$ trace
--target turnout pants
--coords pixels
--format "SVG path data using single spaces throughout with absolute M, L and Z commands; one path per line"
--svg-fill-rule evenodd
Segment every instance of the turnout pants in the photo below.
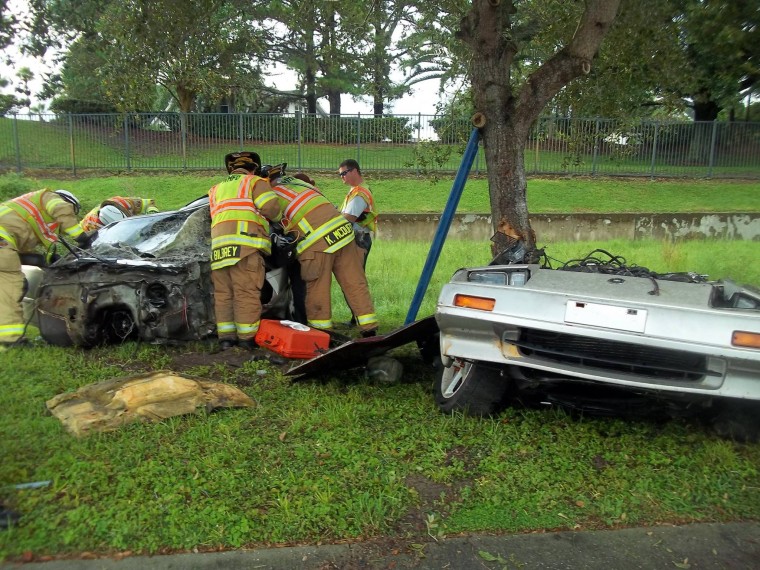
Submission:
M 356 317 L 361 330 L 377 330 L 378 323 L 365 274 L 362 266 L 364 251 L 352 242 L 333 253 L 304 251 L 299 258 L 301 265 L 301 275 L 306 284 L 306 309 L 309 326 L 320 329 L 329 329 L 333 327 L 331 311 L 331 286 L 333 273 L 341 288 L 352 311 Z
M 263 258 L 257 250 L 240 260 L 237 264 L 212 271 L 212 280 L 214 287 L 214 295 L 215 315 L 219 340 L 250 340 L 254 338 L 259 328 L 262 310 L 261 297 L 261 291 L 265 277 L 265 266 Z
M 21 303 L 24 279 L 18 252 L 5 242 L 0 241 L 0 344 L 10 344 L 21 338 L 24 332 L 23 311 Z

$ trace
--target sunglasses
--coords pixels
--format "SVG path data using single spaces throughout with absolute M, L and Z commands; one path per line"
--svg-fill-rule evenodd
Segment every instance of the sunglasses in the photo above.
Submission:
M 346 175 L 356 169 L 352 168 L 350 168 L 339 173 L 340 178 L 341 177 L 345 177 Z

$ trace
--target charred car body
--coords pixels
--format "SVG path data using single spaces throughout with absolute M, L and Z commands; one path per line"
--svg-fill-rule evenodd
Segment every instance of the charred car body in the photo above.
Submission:
M 202 198 L 179 210 L 127 218 L 99 230 L 89 248 L 67 256 L 46 269 L 36 295 L 38 324 L 42 337 L 52 344 L 90 346 L 123 341 L 128 339 L 159 343 L 203 339 L 216 333 L 209 259 L 210 245 L 210 218 L 207 198 Z M 266 258 L 267 272 L 262 294 L 265 316 L 272 318 L 292 318 L 292 300 L 285 261 L 280 254 Z
M 627 407 L 635 409 L 640 394 L 643 408 L 657 400 L 673 410 L 712 407 L 716 412 L 734 405 L 760 412 L 760 292 L 727 281 L 709 282 L 703 277 L 692 274 L 659 275 L 648 271 L 604 267 L 605 263 L 593 262 L 554 269 L 534 263 L 515 263 L 503 258 L 493 265 L 458 270 L 439 295 L 436 318 L 440 331 L 441 366 L 436 379 L 435 396 L 442 411 L 462 410 L 477 415 L 496 413 L 512 398 L 535 396 L 541 402 L 585 411 L 618 413 Z

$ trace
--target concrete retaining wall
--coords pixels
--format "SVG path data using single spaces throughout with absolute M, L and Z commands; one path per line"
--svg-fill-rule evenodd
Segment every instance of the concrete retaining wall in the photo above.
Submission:
M 741 240 L 760 240 L 760 214 L 703 213 L 679 214 L 577 214 L 567 215 L 537 214 L 531 216 L 531 223 L 540 241 L 579 241 L 621 239 L 628 240 L 651 239 L 700 239 L 709 238 Z M 437 214 L 383 214 L 380 218 L 378 229 L 378 238 L 391 240 L 432 241 L 441 216 Z M 488 240 L 493 236 L 490 214 L 455 214 L 447 238 L 459 239 Z

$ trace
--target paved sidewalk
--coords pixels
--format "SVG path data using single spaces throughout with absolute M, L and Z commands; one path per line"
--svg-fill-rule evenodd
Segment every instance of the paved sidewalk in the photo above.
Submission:
M 495 536 L 475 535 L 419 544 L 388 540 L 352 544 L 312 546 L 207 553 L 127 557 L 122 559 L 70 560 L 21 564 L 7 563 L 2 565 L 4 570 L 16 567 L 26 570 L 154 570 L 265 569 L 273 570 L 298 569 L 310 570 L 409 569 L 431 570 L 508 569 L 577 569 L 582 570 L 685 569 L 760 570 L 760 522 L 722 524 L 702 524 L 625 529 L 612 531 L 587 531 Z

